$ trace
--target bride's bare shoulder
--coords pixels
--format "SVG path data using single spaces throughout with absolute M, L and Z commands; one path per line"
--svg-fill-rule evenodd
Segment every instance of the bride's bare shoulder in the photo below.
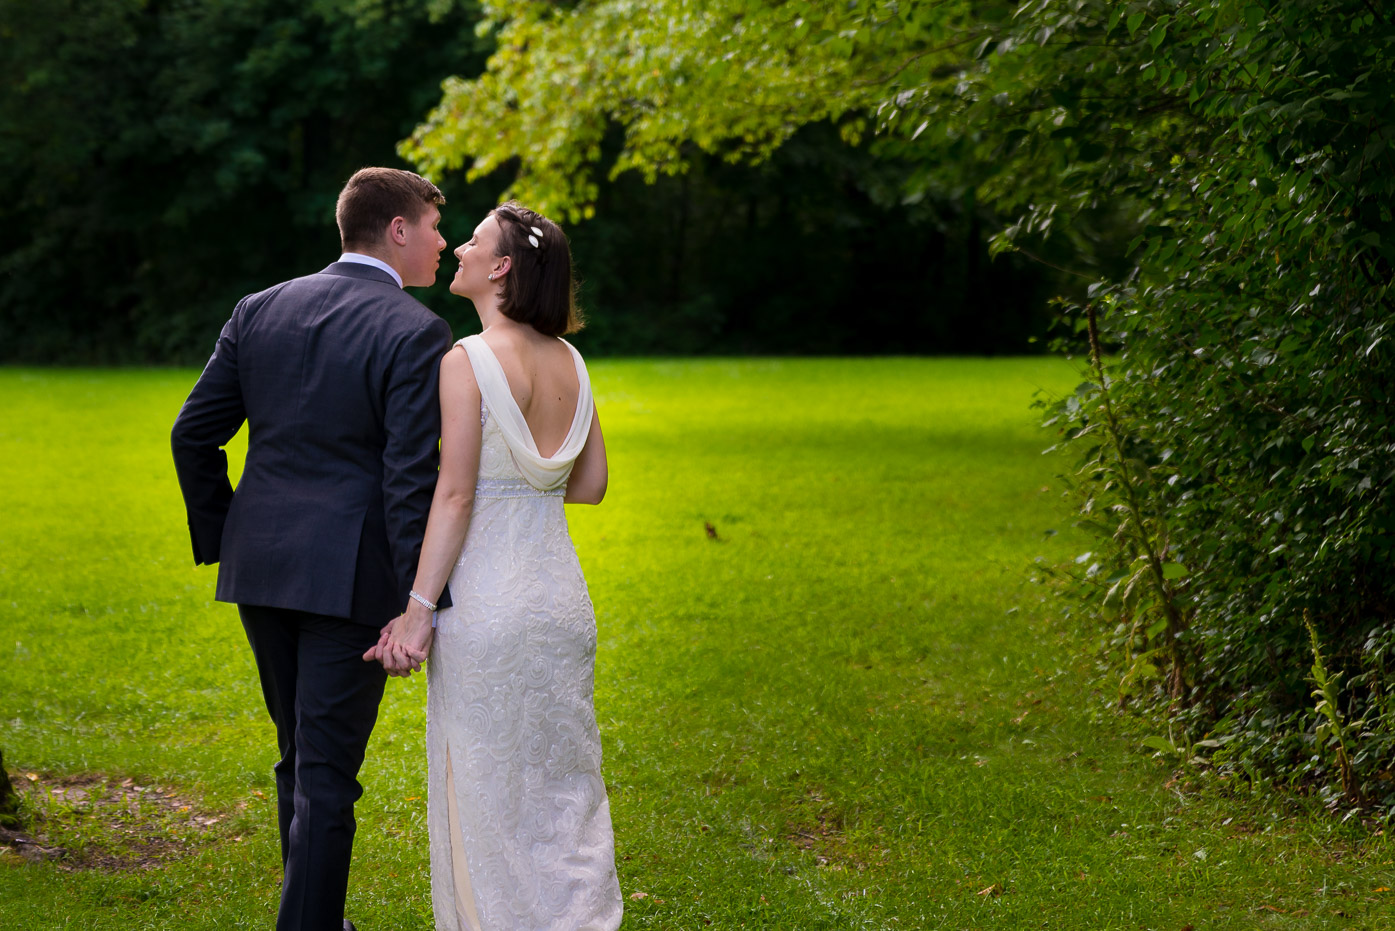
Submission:
M 462 345 L 456 344 L 441 359 L 439 376 L 443 386 L 474 386 L 476 382 L 474 370 L 467 351 Z

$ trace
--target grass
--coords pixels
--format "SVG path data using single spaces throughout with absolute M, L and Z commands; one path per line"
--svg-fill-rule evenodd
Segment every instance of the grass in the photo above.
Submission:
M 1065 527 L 1029 402 L 1035 389 L 1069 390 L 1076 378 L 1059 360 L 598 361 L 591 367 L 612 459 L 612 489 L 603 507 L 569 512 L 600 622 L 597 694 L 629 929 L 936 929 L 945 928 L 1234 929 L 1385 928 L 1395 915 L 1395 854 L 1388 839 L 1307 811 L 1209 788 L 1198 792 L 1138 746 L 1137 725 L 1101 712 L 1081 634 L 1060 622 L 1029 577 L 1032 558 L 1062 559 L 1080 544 Z M 0 744 L 10 767 L 54 782 L 81 777 L 156 786 L 202 813 L 192 833 L 188 813 L 167 804 L 143 823 L 183 852 L 157 868 L 67 871 L 58 863 L 0 863 L 0 928 L 270 928 L 279 876 L 270 772 L 273 740 L 234 608 L 212 602 L 213 571 L 193 568 L 167 448 L 168 429 L 194 371 L 41 371 L 0 369 Z M 431 927 L 425 827 L 424 680 L 391 681 L 366 766 L 348 914 L 366 931 Z M 89 806 L 30 793 L 67 843 L 100 845 L 113 828 Z

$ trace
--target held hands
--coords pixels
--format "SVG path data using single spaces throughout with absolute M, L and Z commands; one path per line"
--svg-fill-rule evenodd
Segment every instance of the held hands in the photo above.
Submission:
M 404 677 L 420 670 L 429 653 L 434 633 L 431 624 L 432 619 L 431 612 L 412 600 L 404 613 L 384 626 L 378 642 L 362 656 L 365 661 L 379 661 L 390 675 Z

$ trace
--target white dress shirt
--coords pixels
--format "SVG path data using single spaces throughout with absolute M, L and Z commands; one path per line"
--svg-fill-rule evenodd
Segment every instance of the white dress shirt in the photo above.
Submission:
M 352 252 L 344 252 L 337 261 L 361 264 L 378 268 L 391 274 L 399 287 L 403 287 L 403 281 L 399 273 L 388 264 L 377 258 L 364 254 Z

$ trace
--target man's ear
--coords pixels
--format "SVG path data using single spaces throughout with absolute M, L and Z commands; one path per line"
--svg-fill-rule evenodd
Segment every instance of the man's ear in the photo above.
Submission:
M 389 225 L 388 234 L 389 241 L 398 246 L 405 246 L 407 241 L 407 221 L 402 217 L 398 216 L 393 218 Z

